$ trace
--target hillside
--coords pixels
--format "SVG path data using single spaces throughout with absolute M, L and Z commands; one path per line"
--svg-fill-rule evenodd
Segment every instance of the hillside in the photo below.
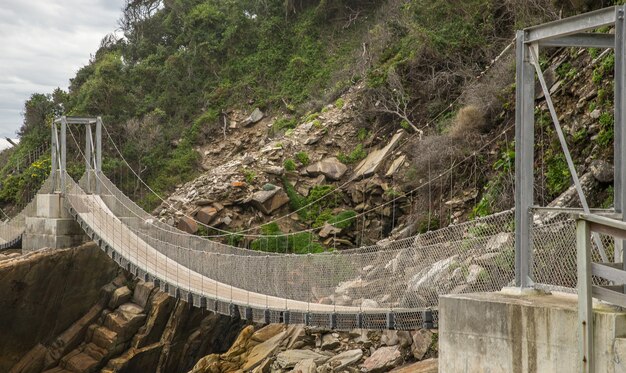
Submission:
M 270 213 L 280 215 L 298 210 L 293 219 L 249 232 L 268 234 L 323 227 L 326 221 L 341 221 L 353 226 L 350 231 L 368 231 L 338 242 L 321 240 L 324 248 L 368 244 L 386 236 L 410 219 L 414 230 L 426 230 L 509 207 L 511 185 L 503 182 L 502 171 L 509 173 L 513 134 L 495 138 L 512 123 L 513 66 L 509 46 L 515 28 L 609 4 L 533 2 L 473 0 L 459 3 L 391 0 L 365 1 L 173 1 L 147 0 L 126 2 L 120 21 L 121 33 L 108 35 L 90 62 L 72 79 L 68 90 L 58 89 L 51 95 L 34 94 L 26 104 L 20 146 L 6 156 L 0 202 L 5 208 L 23 204 L 29 197 L 17 191 L 37 188 L 50 165 L 45 155 L 29 168 L 16 167 L 49 140 L 47 125 L 54 115 L 102 115 L 106 124 L 104 172 L 125 192 L 149 210 L 162 203 L 157 195 L 172 194 L 175 210 L 164 204 L 155 212 L 172 224 L 179 224 L 181 207 L 192 218 L 198 210 L 189 188 L 223 205 L 213 206 L 227 219 L 206 229 L 189 228 L 207 236 L 257 227 L 270 219 L 255 213 L 245 200 L 268 184 L 285 189 L 291 203 Z M 405 131 L 400 142 L 380 167 L 385 169 L 381 179 L 352 180 L 360 160 L 388 144 L 399 130 Z M 303 178 L 305 169 L 333 155 L 350 170 L 338 181 Z M 84 168 L 78 149 L 69 155 L 69 173 L 79 176 Z M 374 211 L 360 223 L 348 219 L 386 202 L 393 204 L 386 212 Z M 223 179 L 220 191 L 196 188 L 218 174 Z M 557 174 L 557 187 L 548 189 L 541 198 L 554 198 L 568 186 Z M 347 182 L 347 189 L 310 206 L 310 202 Z M 263 117 L 260 123 L 241 123 L 258 108 Z M 491 144 L 480 156 L 473 153 L 487 142 Z M 224 156 L 238 160 L 224 168 Z M 422 191 L 400 198 L 402 194 L 420 187 Z M 132 174 L 137 173 L 150 187 L 150 191 Z M 199 177 L 196 181 L 173 193 L 176 188 Z M 385 176 L 393 160 L 397 169 Z M 443 172 L 437 183 L 425 183 Z M 232 182 L 245 182 L 245 186 L 232 188 Z M 248 245 L 254 241 L 231 237 Z M 496 64 L 491 61 L 505 51 Z M 275 168 L 268 175 L 266 165 Z

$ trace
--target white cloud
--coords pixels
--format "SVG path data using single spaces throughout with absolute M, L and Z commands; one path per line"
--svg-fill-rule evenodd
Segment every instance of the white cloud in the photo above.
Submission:
M 96 51 L 102 38 L 118 28 L 117 21 L 120 17 L 123 0 L 59 0 L 55 1 L 43 0 L 0 0 L 0 137 L 8 136 L 13 137 L 23 120 L 22 114 L 24 102 L 34 93 L 51 93 L 56 87 L 67 88 L 69 81 L 81 67 L 87 64 L 91 55 Z

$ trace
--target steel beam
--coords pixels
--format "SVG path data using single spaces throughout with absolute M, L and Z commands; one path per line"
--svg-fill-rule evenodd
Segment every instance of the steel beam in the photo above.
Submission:
M 95 188 L 96 186 L 96 193 L 99 194 L 101 193 L 101 186 L 99 180 L 101 174 L 102 168 L 102 118 L 97 116 L 96 121 L 96 138 L 95 151 L 96 155 L 95 160 L 95 170 L 96 178 L 95 176 L 96 183 Z
M 60 175 L 61 185 L 60 189 L 62 193 L 65 193 L 66 179 L 66 160 L 67 154 L 66 143 L 66 139 L 67 123 L 65 115 L 61 121 L 61 131 L 60 146 L 61 150 L 60 171 Z
M 92 124 L 96 123 L 96 118 L 90 117 L 78 117 L 64 116 L 65 120 L 67 124 Z M 55 123 L 61 123 L 64 117 L 60 117 L 55 119 Z
M 532 215 L 531 208 L 533 204 L 534 196 L 533 184 L 534 180 L 534 113 L 535 79 L 533 66 L 529 59 L 529 45 L 525 44 L 525 35 L 524 31 L 518 31 L 516 42 L 516 120 L 515 149 L 516 153 L 515 162 L 515 217 L 516 221 L 515 230 L 515 252 L 516 286 L 523 288 L 532 287 L 532 248 L 531 229 Z
M 85 165 L 86 169 L 85 169 L 87 180 L 87 192 L 90 193 L 91 186 L 92 170 L 91 161 L 93 145 L 93 142 L 90 140 L 92 136 L 92 132 L 91 125 L 87 124 L 85 130 Z
M 626 216 L 623 216 L 626 200 L 626 173 L 623 169 L 626 165 L 626 75 L 626 37 L 626 27 L 624 18 L 625 14 L 626 6 L 622 5 L 615 8 L 616 17 L 615 28 L 615 69 L 614 74 L 615 78 L 614 87 L 614 183 L 614 205 L 616 212 L 622 213 L 622 221 L 626 221 Z M 615 261 L 625 263 L 623 268 L 626 270 L 626 263 L 624 260 L 624 240 L 616 240 L 615 245 Z
M 547 39 L 555 38 L 583 32 L 605 26 L 614 24 L 616 20 L 616 14 L 615 7 L 609 7 L 603 9 L 551 22 L 537 26 L 528 28 L 523 31 L 526 33 L 525 43 L 532 43 Z
M 52 189 L 51 193 L 55 193 L 57 186 L 58 175 L 57 170 L 58 165 L 57 162 L 57 145 L 58 145 L 56 140 L 58 135 L 56 122 L 52 124 L 51 129 L 52 133 L 51 134 L 51 169 L 52 185 Z
M 578 339 L 580 372 L 587 373 L 593 372 L 593 332 L 592 288 L 591 275 L 591 252 L 590 227 L 587 221 L 579 219 L 576 224 L 577 263 L 578 287 L 578 328 L 579 334 Z
M 539 41 L 540 47 L 571 47 L 594 48 L 615 48 L 615 36 L 611 34 L 585 33 L 580 33 L 578 34 L 573 34 L 551 39 L 544 39 Z

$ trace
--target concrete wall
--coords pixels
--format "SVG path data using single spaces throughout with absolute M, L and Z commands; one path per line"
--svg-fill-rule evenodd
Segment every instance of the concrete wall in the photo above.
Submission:
M 499 292 L 444 296 L 440 298 L 439 309 L 440 332 L 439 341 L 439 373 L 478 372 L 579 372 L 577 296 L 563 294 L 543 295 L 518 295 Z M 605 373 L 626 372 L 626 339 L 620 339 L 626 336 L 626 314 L 609 306 L 594 305 L 594 361 L 595 371 Z
M 65 248 L 77 246 L 88 240 L 83 231 L 71 216 L 66 208 L 65 208 L 61 194 L 40 194 L 36 196 L 36 216 L 25 217 L 25 223 L 26 227 L 22 239 L 22 248 L 24 252 L 34 251 L 44 248 Z

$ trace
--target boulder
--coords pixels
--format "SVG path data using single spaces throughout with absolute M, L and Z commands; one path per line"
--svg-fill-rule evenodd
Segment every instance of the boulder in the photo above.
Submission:
M 278 354 L 276 357 L 276 361 L 278 365 L 282 368 L 292 368 L 299 362 L 303 360 L 312 359 L 318 365 L 325 363 L 330 357 L 308 350 L 288 350 Z
M 381 344 L 387 346 L 394 346 L 399 344 L 399 339 L 397 333 L 397 331 L 393 330 L 384 330 L 382 333 L 381 340 Z
M 251 198 L 250 203 L 251 205 L 266 215 L 270 214 L 284 205 L 289 202 L 289 198 L 286 194 L 281 187 L 277 187 L 272 190 L 263 190 L 255 192 Z
M 306 171 L 309 175 L 314 176 L 323 175 L 327 178 L 331 180 L 338 180 L 347 172 L 347 167 L 336 158 L 334 157 L 329 157 L 315 163 L 307 167 Z
M 274 353 L 281 343 L 286 334 L 285 330 L 264 342 L 254 347 L 250 352 L 242 368 L 245 371 L 249 371 L 253 369 L 258 366 L 261 362 Z
M 133 292 L 132 302 L 145 309 L 154 290 L 155 290 L 155 285 L 151 282 L 147 282 L 141 281 L 137 283 Z
M 332 350 L 340 346 L 340 342 L 338 338 L 333 335 L 332 333 L 327 333 L 329 334 L 324 334 L 321 339 L 321 349 L 322 351 L 327 350 Z
M 179 220 L 177 224 L 177 228 L 183 231 L 188 233 L 193 234 L 197 233 L 198 229 L 198 224 L 192 219 L 186 216 L 182 216 Z
M 331 358 L 327 361 L 327 365 L 329 365 L 335 371 L 340 371 L 349 365 L 357 363 L 363 357 L 363 353 L 361 349 L 355 349 L 346 351 L 345 351 Z
M 406 160 L 406 155 L 402 155 L 395 159 L 394 161 L 391 165 L 387 171 L 385 175 L 387 177 L 391 177 L 396 174 L 396 173 L 404 164 Z
M 488 273 L 484 268 L 480 266 L 475 264 L 471 264 L 468 269 L 468 273 L 466 277 L 466 282 L 469 284 L 474 284 L 481 280 L 481 276 L 482 277 L 489 274 Z
M 438 373 L 438 359 L 428 359 L 423 361 L 403 366 L 390 371 L 390 373 Z
M 404 136 L 406 132 L 401 130 L 395 134 L 387 145 L 383 148 L 372 151 L 367 157 L 358 164 L 355 170 L 355 178 L 366 178 L 374 175 L 385 160 L 398 144 Z
M 258 330 L 251 336 L 251 340 L 257 344 L 262 343 L 282 332 L 286 330 L 283 324 L 270 324 Z
M 134 336 L 140 327 L 144 324 L 146 317 L 136 305 L 129 304 L 137 308 L 129 307 L 123 307 L 127 305 L 123 305 L 114 312 L 110 313 L 105 317 L 104 326 L 117 334 L 122 341 L 128 341 Z
M 281 176 L 283 175 L 285 171 L 283 167 L 279 166 L 270 166 L 265 169 L 265 172 L 272 175 Z
M 207 225 L 211 223 L 218 213 L 217 209 L 211 206 L 205 206 L 200 209 L 196 214 L 196 220 L 197 220 L 202 223 Z
M 306 360 L 302 360 L 295 365 L 293 369 L 293 373 L 316 373 L 317 366 L 314 360 L 312 359 L 304 359 Z
M 411 278 L 408 283 L 408 289 L 412 291 L 418 292 L 424 288 L 429 288 L 433 284 L 437 284 L 442 277 L 450 272 L 449 270 L 452 265 L 457 264 L 457 255 L 449 258 L 438 261 L 431 266 L 426 267 Z
M 433 340 L 434 333 L 426 329 L 421 329 L 411 333 L 412 340 L 411 351 L 414 357 L 418 360 L 422 360 L 432 344 Z
M 131 290 L 126 286 L 124 286 L 119 288 L 114 291 L 109 302 L 109 308 L 113 310 L 123 304 L 128 302 L 131 298 L 132 294 Z
M 367 373 L 380 373 L 385 372 L 397 366 L 402 360 L 402 355 L 399 346 L 394 346 L 392 347 L 382 347 L 377 350 L 369 357 L 363 363 L 361 371 Z
M 590 168 L 591 172 L 595 178 L 597 180 L 602 183 L 609 183 L 613 181 L 614 177 L 614 167 L 606 161 L 600 160 L 595 160 L 591 163 Z
M 324 223 L 324 227 L 320 230 L 319 235 L 320 237 L 325 238 L 341 233 L 342 229 L 327 223 Z
M 264 118 L 264 114 L 259 108 L 255 108 L 248 118 L 247 118 L 243 121 L 244 126 L 249 126 L 253 124 L 255 124 L 262 120 Z
M 137 349 L 142 348 L 158 341 L 164 330 L 170 314 L 175 306 L 175 299 L 171 297 L 166 293 L 161 292 L 157 292 L 152 298 L 150 302 L 150 310 L 144 328 L 133 338 L 132 346 Z

